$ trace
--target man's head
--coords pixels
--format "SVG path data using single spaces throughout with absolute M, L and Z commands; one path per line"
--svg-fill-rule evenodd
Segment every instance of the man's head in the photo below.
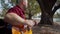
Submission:
M 25 7 L 29 6 L 28 5 L 28 1 L 26 0 L 18 0 L 18 4 L 23 5 Z

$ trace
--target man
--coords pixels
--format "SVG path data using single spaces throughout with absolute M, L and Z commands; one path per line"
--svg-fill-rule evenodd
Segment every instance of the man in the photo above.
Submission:
M 13 26 L 12 29 L 12 34 L 32 34 L 31 26 L 32 28 L 35 24 L 36 23 L 32 20 L 25 19 L 24 12 L 25 7 L 26 8 L 28 3 L 27 0 L 19 0 L 18 4 L 12 8 L 8 10 L 8 11 L 5 16 L 4 21 L 12 25 Z M 23 28 L 26 27 L 27 26 L 27 28 Z

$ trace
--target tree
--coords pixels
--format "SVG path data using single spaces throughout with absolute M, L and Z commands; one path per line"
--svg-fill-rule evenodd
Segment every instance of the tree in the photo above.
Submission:
M 56 1 L 57 0 L 37 0 L 39 4 L 42 11 L 41 13 L 42 13 L 41 17 L 41 21 L 40 21 L 39 25 L 42 24 L 52 25 L 53 23 L 53 16 L 55 12 L 56 11 L 52 11 L 52 8 Z
M 39 4 L 35 1 L 37 0 L 28 0 L 28 7 L 26 13 L 28 15 L 28 19 L 32 19 L 30 18 L 35 14 L 39 13 L 41 10 L 40 11 Z
M 6 0 L 9 2 L 5 3 L 6 1 L 5 0 L 1 0 L 1 4 L 3 9 L 2 10 L 2 15 L 0 15 L 2 17 L 4 17 L 8 9 L 12 7 L 10 6 L 15 6 L 12 4 L 16 1 L 12 2 L 13 0 L 12 1 Z
M 11 0 L 13 4 L 14 2 L 16 4 L 18 0 Z
M 19 2 L 19 0 L 11 0 L 12 2 L 13 3 L 18 4 Z

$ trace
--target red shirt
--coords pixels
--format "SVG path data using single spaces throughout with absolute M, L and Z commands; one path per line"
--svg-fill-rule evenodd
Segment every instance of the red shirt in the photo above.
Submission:
M 23 9 L 22 9 L 17 5 L 13 7 L 14 8 L 9 9 L 7 13 L 14 13 L 25 19 L 24 13 L 25 14 Z M 24 25 L 20 24 L 19 26 L 22 28 L 24 28 Z
M 15 13 L 20 16 L 20 17 L 25 18 L 24 14 L 25 14 L 23 9 L 22 9 L 17 5 L 13 7 L 14 8 L 9 9 L 7 13 Z

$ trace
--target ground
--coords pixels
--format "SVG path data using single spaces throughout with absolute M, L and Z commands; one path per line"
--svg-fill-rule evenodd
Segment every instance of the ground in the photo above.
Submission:
M 56 23 L 52 24 L 54 25 L 46 26 L 34 26 L 33 29 L 33 34 L 60 34 L 60 25 Z

